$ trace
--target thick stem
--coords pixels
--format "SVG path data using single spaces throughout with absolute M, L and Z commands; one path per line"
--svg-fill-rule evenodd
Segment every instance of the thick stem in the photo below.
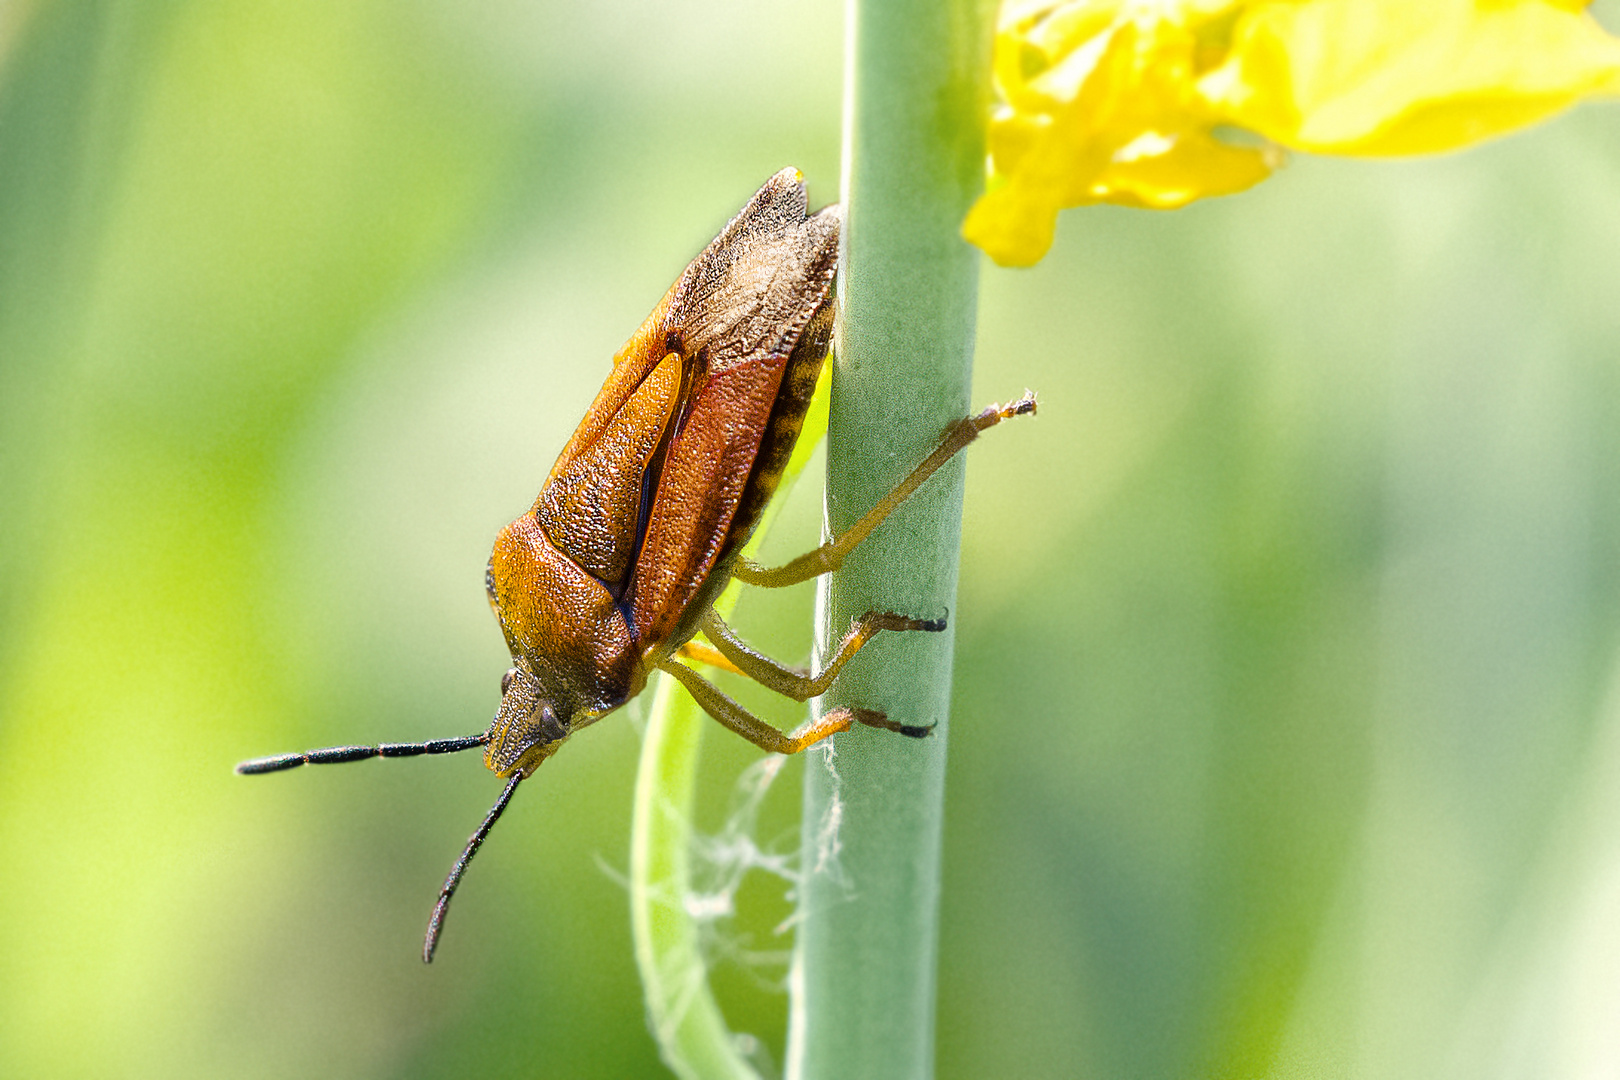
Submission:
M 848 527 L 932 449 L 947 424 L 968 412 L 979 255 L 960 238 L 959 225 L 982 186 L 993 4 L 980 0 L 851 0 L 849 8 L 843 198 L 846 214 L 828 463 L 827 520 L 834 533 Z M 838 736 L 831 760 L 819 752 L 806 770 L 803 869 L 788 1052 L 790 1080 L 927 1077 L 932 1074 L 941 832 L 952 640 L 948 633 L 886 635 L 852 663 L 818 708 L 849 704 L 884 710 L 904 724 L 938 724 L 932 739 L 913 740 L 866 728 Z M 961 463 L 953 460 L 865 542 L 822 589 L 817 642 L 825 649 L 858 615 L 872 608 L 933 617 L 954 605 L 962 487 Z

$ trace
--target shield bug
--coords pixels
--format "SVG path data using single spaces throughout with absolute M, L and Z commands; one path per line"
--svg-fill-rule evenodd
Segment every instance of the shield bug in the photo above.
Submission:
M 682 274 L 623 349 L 529 511 L 499 532 L 485 575 L 486 591 L 513 658 L 493 722 L 482 734 L 423 742 L 335 747 L 244 761 L 236 771 L 253 775 L 313 764 L 483 749 L 486 766 L 508 783 L 443 882 L 424 942 L 423 961 L 431 961 L 451 898 L 472 858 L 521 783 L 572 735 L 636 697 L 656 669 L 675 677 L 713 718 L 766 751 L 792 754 L 859 723 L 921 738 L 931 729 L 894 722 L 875 710 L 841 706 L 785 735 L 733 701 L 681 659 L 728 667 L 798 702 L 821 695 L 865 643 L 881 631 L 941 631 L 946 621 L 873 610 L 854 622 L 823 670 L 814 674 L 782 665 L 750 649 L 715 613 L 712 604 L 730 578 L 765 587 L 788 586 L 829 572 L 943 463 L 1000 420 L 1036 411 L 1033 395 L 952 423 L 930 455 L 846 533 L 781 567 L 766 569 L 739 556 L 789 460 L 829 347 L 840 225 L 838 206 L 808 214 L 802 177 L 791 168 L 772 177 Z M 711 645 L 692 641 L 700 630 Z

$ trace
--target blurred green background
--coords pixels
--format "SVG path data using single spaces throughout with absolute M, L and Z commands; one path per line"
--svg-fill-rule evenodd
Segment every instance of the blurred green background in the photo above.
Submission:
M 435 965 L 419 963 L 419 937 L 443 872 L 500 787 L 471 756 L 235 777 L 240 758 L 331 743 L 415 739 L 482 730 L 506 659 L 480 583 L 493 533 L 526 506 L 620 345 L 691 256 L 772 170 L 799 164 L 818 203 L 837 197 L 842 12 L 837 0 L 598 3 L 44 1 L 0 6 L 0 974 L 0 1075 L 11 1077 L 661 1076 L 632 965 L 623 874 L 638 734 L 634 709 L 574 741 L 518 799 L 467 879 Z M 1589 1077 L 1620 1065 L 1620 106 L 1589 106 L 1540 129 L 1458 156 L 1402 164 L 1298 160 L 1256 192 L 1166 215 L 1098 208 L 1066 214 L 1054 254 L 1034 271 L 984 273 L 978 399 L 1041 391 L 1041 417 L 996 432 L 972 451 L 960 601 L 940 972 L 941 1077 Z M 781 965 L 726 962 L 715 976 L 729 1015 L 781 1060 Z M 743 604 L 742 627 L 787 660 L 807 656 L 810 589 Z M 782 883 L 755 876 L 716 952 L 781 951 Z M 706 824 L 716 829 L 752 749 L 716 730 L 705 757 Z M 779 852 L 794 834 L 796 762 L 767 802 L 757 839 Z M 785 556 L 815 541 L 817 494 L 804 483 L 769 548 Z

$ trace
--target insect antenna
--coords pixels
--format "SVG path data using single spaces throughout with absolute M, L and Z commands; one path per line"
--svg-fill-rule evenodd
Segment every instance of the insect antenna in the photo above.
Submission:
M 423 946 L 423 963 L 431 963 L 436 949 L 450 901 L 471 861 L 510 801 L 517 787 L 524 777 L 521 772 L 512 777 L 454 864 L 441 889 L 430 919 Z
M 253 759 L 238 764 L 234 770 L 239 774 L 259 774 L 285 770 L 308 764 L 342 763 L 377 757 L 406 757 L 427 754 L 455 753 L 485 745 L 489 740 L 489 734 L 485 734 L 432 740 L 416 743 L 386 743 L 373 746 L 340 746 L 318 749 L 302 753 L 292 753 Z

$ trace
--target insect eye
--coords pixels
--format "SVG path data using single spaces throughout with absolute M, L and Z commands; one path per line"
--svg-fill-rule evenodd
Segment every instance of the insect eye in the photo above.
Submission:
M 516 667 L 507 670 L 502 677 L 501 684 L 501 689 L 503 697 L 507 693 L 511 684 L 517 673 Z
M 485 579 L 485 584 L 487 596 L 492 604 L 496 603 L 496 594 L 495 581 L 493 573 L 493 560 L 486 566 Z

